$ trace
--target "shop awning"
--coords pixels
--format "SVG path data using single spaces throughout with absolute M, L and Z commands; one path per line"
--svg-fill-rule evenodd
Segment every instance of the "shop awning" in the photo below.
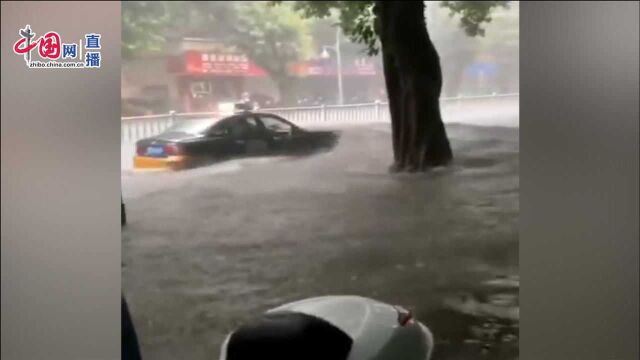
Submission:
M 260 77 L 268 76 L 265 71 L 250 60 L 245 55 L 234 53 L 208 52 L 193 50 L 187 50 L 181 55 L 170 57 L 168 63 L 168 71 L 172 73 L 179 73 L 195 75 L 204 74 L 219 76 Z
M 168 62 L 168 72 L 195 75 L 231 76 L 246 77 L 262 77 L 267 76 L 267 72 L 252 61 L 246 55 L 226 52 L 207 52 L 199 50 L 187 50 L 180 55 L 169 57 Z M 332 59 L 322 59 L 294 63 L 289 65 L 289 73 L 296 77 L 334 77 L 338 74 L 336 61 Z M 342 68 L 342 76 L 375 76 L 379 73 L 377 68 L 371 60 L 366 58 L 345 59 Z

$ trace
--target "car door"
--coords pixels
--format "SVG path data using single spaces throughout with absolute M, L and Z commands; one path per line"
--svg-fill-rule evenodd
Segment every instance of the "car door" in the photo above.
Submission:
M 268 138 L 262 123 L 258 119 L 254 114 L 248 114 L 243 117 L 246 127 L 246 152 L 247 156 L 261 156 L 270 153 L 269 139 Z
M 244 155 L 246 151 L 247 133 L 247 127 L 245 121 L 240 117 L 234 117 L 222 120 L 204 133 L 204 150 L 208 157 L 222 159 Z
M 260 114 L 256 116 L 259 119 L 264 130 L 265 136 L 272 152 L 281 153 L 289 153 L 297 151 L 301 145 L 299 135 L 295 127 L 291 124 L 275 116 L 266 114 Z

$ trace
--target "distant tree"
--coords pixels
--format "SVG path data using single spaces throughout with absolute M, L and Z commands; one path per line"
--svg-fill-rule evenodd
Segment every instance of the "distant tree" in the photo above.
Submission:
M 240 50 L 267 72 L 278 88 L 281 100 L 291 98 L 295 90 L 295 82 L 288 70 L 288 64 L 306 58 L 312 52 L 312 41 L 310 25 L 311 21 L 300 17 L 289 4 L 279 7 L 271 7 L 267 2 L 221 1 L 186 2 L 186 7 L 192 8 L 189 18 L 189 23 L 182 25 L 183 31 L 187 31 L 192 35 L 206 36 L 221 39 L 227 46 Z
M 394 159 L 393 171 L 423 171 L 431 167 L 449 164 L 452 159 L 452 151 L 440 113 L 439 100 L 443 83 L 439 56 L 428 33 L 425 17 L 425 3 L 421 1 L 296 1 L 294 7 L 308 18 L 323 18 L 331 15 L 333 9 L 339 10 L 342 29 L 353 41 L 364 44 L 371 55 L 381 52 L 391 115 Z M 483 24 L 491 20 L 490 13 L 493 8 L 506 5 L 508 1 L 443 1 L 441 5 L 460 16 L 460 25 L 469 36 L 484 35 Z
M 498 85 L 501 91 L 517 91 L 519 63 L 519 2 L 512 2 L 509 9 L 499 9 L 493 12 L 491 23 L 487 24 L 486 29 L 486 36 L 479 38 L 480 48 L 484 51 L 488 52 L 494 55 L 500 65 L 501 69 L 498 75 Z M 512 85 L 516 85 L 515 90 Z
M 443 96 L 451 97 L 461 95 L 465 72 L 472 63 L 477 60 L 480 54 L 486 54 L 493 55 L 500 69 L 497 75 L 499 91 L 508 91 L 511 81 L 517 77 L 517 68 L 519 49 L 519 15 L 517 2 L 512 2 L 509 8 L 498 8 L 491 12 L 492 22 L 485 24 L 485 36 L 468 36 L 463 28 L 456 25 L 460 23 L 460 15 L 456 13 L 451 13 L 448 8 L 439 6 L 441 1 L 428 1 L 427 17 L 431 37 L 440 55 L 443 74 Z
M 122 37 L 121 48 L 122 56 L 126 59 L 133 57 L 137 54 L 157 52 L 163 50 L 165 42 L 164 33 L 171 19 L 171 15 L 164 3 L 152 1 L 131 1 L 122 3 Z
M 293 89 L 293 80 L 288 71 L 288 63 L 306 58 L 312 50 L 312 41 L 309 25 L 311 21 L 300 17 L 289 4 L 273 7 L 264 2 L 187 1 L 175 2 L 132 1 L 123 3 L 122 12 L 123 21 L 122 26 L 123 38 L 122 51 L 125 59 L 143 53 L 158 52 L 164 50 L 168 37 L 194 36 L 215 38 L 222 41 L 227 47 L 239 49 L 266 71 L 276 84 L 282 97 L 289 97 Z
M 457 96 L 461 94 L 465 69 L 473 62 L 480 49 L 478 38 L 469 36 L 466 33 L 461 27 L 457 26 L 459 19 L 456 14 L 452 14 L 446 9 L 442 8 L 436 4 L 436 0 L 428 3 L 428 12 L 427 21 L 429 24 L 431 38 L 438 50 L 441 62 L 443 74 L 443 83 L 442 96 L 449 97 Z
M 288 5 L 273 7 L 264 2 L 255 2 L 251 1 L 237 4 L 237 20 L 235 32 L 234 43 L 260 66 L 267 71 L 277 85 L 281 98 L 291 99 L 295 91 L 295 80 L 290 74 L 289 65 L 294 62 L 305 59 L 310 56 L 313 51 L 313 41 L 311 35 L 310 21 L 302 18 Z

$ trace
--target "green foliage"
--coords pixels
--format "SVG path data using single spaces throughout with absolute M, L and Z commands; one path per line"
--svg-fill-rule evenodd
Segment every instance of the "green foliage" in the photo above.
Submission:
M 122 53 L 125 58 L 165 50 L 168 38 L 197 37 L 215 39 L 229 48 L 240 50 L 266 71 L 277 84 L 281 91 L 281 97 L 291 88 L 288 67 L 289 63 L 306 58 L 313 52 L 313 43 L 311 35 L 311 24 L 314 20 L 301 17 L 293 8 L 293 4 L 288 1 L 273 7 L 268 2 L 218 1 L 207 1 L 153 2 L 139 1 L 137 2 L 123 2 L 123 24 Z
M 509 4 L 508 8 L 499 7 L 492 10 L 491 15 L 492 20 L 484 25 L 484 34 L 480 36 L 468 36 L 465 29 L 461 25 L 460 19 L 462 15 L 457 13 L 452 15 L 447 7 L 438 6 L 440 2 L 433 1 L 428 3 L 426 13 L 430 36 L 438 51 L 444 76 L 443 96 L 455 96 L 459 95 L 463 85 L 462 81 L 465 69 L 475 61 L 487 59 L 477 58 L 484 55 L 494 56 L 494 60 L 504 64 L 518 62 L 519 28 L 519 15 L 517 2 Z M 504 65 L 503 70 L 506 71 L 508 65 Z
M 237 20 L 235 25 L 233 42 L 261 66 L 271 73 L 276 73 L 281 76 L 285 76 L 287 72 L 287 64 L 293 61 L 304 59 L 311 55 L 313 48 L 311 34 L 310 21 L 301 17 L 294 11 L 289 3 L 285 3 L 273 6 L 263 2 L 241 2 L 236 5 Z
M 379 42 L 374 25 L 375 15 L 373 11 L 376 1 L 296 1 L 293 7 L 305 17 L 310 18 L 324 18 L 330 16 L 333 11 L 338 11 L 341 26 L 345 34 L 354 42 L 364 44 L 369 55 L 376 55 L 379 50 Z M 460 14 L 460 25 L 469 36 L 484 35 L 483 24 L 491 21 L 490 12 L 497 7 L 506 7 L 509 1 L 442 1 L 441 6 L 448 8 L 452 16 Z M 271 3 L 279 3 L 277 0 Z
M 277 6 L 269 6 L 267 2 L 183 1 L 134 1 L 122 3 L 122 53 L 125 58 L 146 53 L 162 51 L 165 47 L 167 38 L 171 36 L 178 38 L 183 36 L 216 38 L 228 46 L 235 46 L 244 52 L 269 73 L 283 74 L 287 63 L 308 56 L 312 50 L 312 40 L 310 34 L 310 20 L 301 17 L 294 11 L 291 3 L 284 3 Z
M 297 11 L 305 18 L 317 18 L 322 19 L 330 17 L 337 14 L 337 24 L 341 26 L 344 34 L 349 37 L 352 42 L 356 43 L 365 44 L 368 55 L 373 55 L 377 54 L 379 47 L 378 39 L 375 33 L 373 21 L 375 17 L 373 11 L 374 1 L 295 1 L 292 8 Z M 271 4 L 278 4 L 283 3 L 280 1 L 272 1 Z
M 134 2 L 122 2 L 122 56 L 128 58 L 137 53 L 143 53 L 159 51 L 164 47 L 165 39 L 163 35 L 163 30 L 167 27 L 171 17 L 167 8 L 164 3 L 151 1 L 138 1 Z
M 509 9 L 496 9 L 492 14 L 492 21 L 486 25 L 486 35 L 480 39 L 480 44 L 482 48 L 498 53 L 506 54 L 517 54 L 519 50 L 519 14 L 518 3 L 513 3 Z
M 461 24 L 462 13 L 451 13 L 447 7 L 430 7 L 429 25 L 430 35 L 435 44 L 439 45 L 439 52 L 441 56 L 448 53 L 454 54 L 466 49 L 475 52 L 482 50 L 496 53 L 496 49 L 517 49 L 519 44 L 519 15 L 517 2 L 507 7 L 496 8 L 491 13 L 491 18 L 482 29 L 481 35 L 475 36 L 469 36 L 466 29 Z
M 485 29 L 481 26 L 485 23 L 489 23 L 492 19 L 490 15 L 492 10 L 497 7 L 508 7 L 508 1 L 442 1 L 441 6 L 450 9 L 450 16 L 460 15 L 460 25 L 469 36 L 484 35 Z

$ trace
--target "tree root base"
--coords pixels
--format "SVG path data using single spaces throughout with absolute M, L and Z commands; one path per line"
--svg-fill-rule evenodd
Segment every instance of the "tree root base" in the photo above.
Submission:
M 408 173 L 425 172 L 450 166 L 453 161 L 453 159 L 446 160 L 430 163 L 423 166 L 411 165 L 402 165 L 398 163 L 394 163 L 389 166 L 388 171 L 391 173 L 400 173 L 404 172 Z

